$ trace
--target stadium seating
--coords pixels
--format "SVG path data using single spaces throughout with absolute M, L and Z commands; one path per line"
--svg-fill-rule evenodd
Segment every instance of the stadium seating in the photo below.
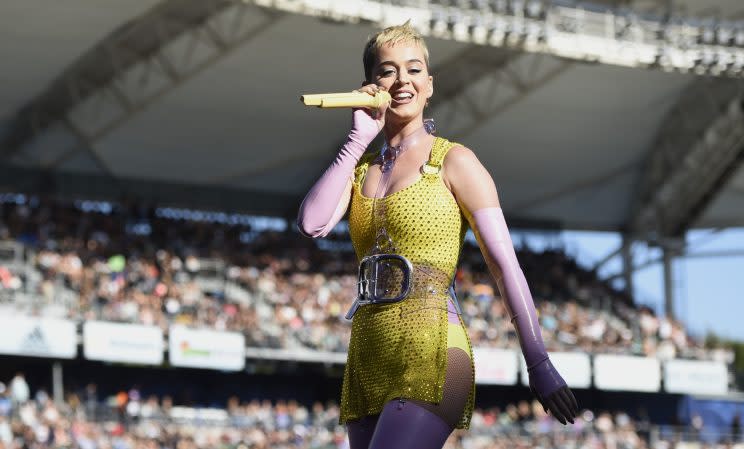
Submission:
M 0 228 L 0 258 L 0 300 L 5 308 L 17 312 L 91 320 L 152 324 L 166 331 L 171 324 L 244 332 L 248 346 L 281 349 L 308 348 L 322 351 L 345 352 L 351 325 L 342 318 L 354 295 L 356 259 L 351 251 L 328 251 L 293 231 L 258 230 L 252 218 L 243 215 L 117 205 L 105 202 L 71 202 L 31 199 L 3 203 Z M 705 349 L 700 341 L 690 337 L 680 322 L 656 316 L 650 308 L 636 306 L 625 292 L 617 291 L 558 249 L 535 251 L 523 246 L 517 253 L 538 307 L 544 336 L 548 350 L 648 355 L 661 358 L 726 359 L 731 355 Z M 466 243 L 457 276 L 457 290 L 474 347 L 518 348 L 518 341 L 477 247 Z M 344 248 L 343 235 L 325 242 Z

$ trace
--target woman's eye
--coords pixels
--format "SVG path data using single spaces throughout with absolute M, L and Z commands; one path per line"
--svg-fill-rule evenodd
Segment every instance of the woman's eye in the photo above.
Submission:
M 422 70 L 423 69 L 414 68 L 413 69 L 409 69 L 409 73 L 416 74 L 420 73 Z
M 395 73 L 395 71 L 390 69 L 388 70 L 383 70 L 381 74 L 381 76 L 389 76 Z

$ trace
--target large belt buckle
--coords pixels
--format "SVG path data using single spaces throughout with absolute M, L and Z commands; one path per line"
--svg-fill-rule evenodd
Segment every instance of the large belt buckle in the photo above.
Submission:
M 403 256 L 395 254 L 374 254 L 363 258 L 360 263 L 358 274 L 358 295 L 352 306 L 346 315 L 346 320 L 351 320 L 360 306 L 369 304 L 392 303 L 403 300 L 410 292 L 412 287 L 411 278 L 413 267 L 410 261 Z M 400 275 L 400 288 L 393 291 L 388 290 L 391 280 Z M 385 279 L 386 276 L 393 277 Z

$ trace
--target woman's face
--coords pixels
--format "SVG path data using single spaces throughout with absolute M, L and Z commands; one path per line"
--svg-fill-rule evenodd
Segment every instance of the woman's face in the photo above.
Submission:
M 387 89 L 393 99 L 386 113 L 386 120 L 394 119 L 406 121 L 421 117 L 427 101 L 433 94 L 433 80 L 428 72 L 423 51 L 417 45 L 404 43 L 393 46 L 384 46 L 378 51 L 377 60 L 372 72 L 372 82 Z

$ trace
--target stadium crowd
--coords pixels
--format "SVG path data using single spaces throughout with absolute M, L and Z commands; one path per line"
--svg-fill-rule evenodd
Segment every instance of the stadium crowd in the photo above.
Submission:
M 56 404 L 43 389 L 37 389 L 33 395 L 20 372 L 6 386 L 0 383 L 0 449 L 44 449 L 49 448 L 94 449 L 262 449 L 266 448 L 283 449 L 338 449 L 349 448 L 344 428 L 338 425 L 338 406 L 332 402 L 324 404 L 317 402 L 308 407 L 293 400 L 241 400 L 232 396 L 222 408 L 201 408 L 175 405 L 170 397 L 145 396 L 135 387 L 99 401 L 94 384 L 79 391 L 68 391 L 63 402 Z M 674 449 L 680 441 L 698 441 L 699 436 L 688 433 L 669 433 L 669 439 L 663 439 L 646 420 L 634 419 L 624 412 L 601 411 L 595 414 L 585 409 L 574 425 L 564 427 L 545 414 L 538 402 L 521 401 L 501 408 L 475 409 L 470 430 L 454 432 L 445 449 L 553 448 L 642 449 L 648 448 Z M 721 447 L 730 447 L 731 440 L 720 440 Z
M 247 217 L 222 213 L 165 213 L 166 209 L 98 202 L 68 202 L 24 196 L 22 200 L 0 202 L 0 240 L 22 244 L 25 264 L 14 268 L 0 261 L 0 293 L 22 293 L 33 300 L 16 303 L 17 308 L 32 306 L 30 313 L 54 314 L 80 320 L 103 320 L 157 325 L 165 331 L 173 323 L 243 332 L 249 346 L 291 349 L 306 348 L 327 351 L 345 351 L 351 325 L 342 317 L 355 294 L 356 259 L 352 251 L 322 251 L 315 242 L 290 230 L 258 230 Z M 728 358 L 730 354 L 706 350 L 701 342 L 690 337 L 680 322 L 657 316 L 650 309 L 636 306 L 627 293 L 617 290 L 558 249 L 535 250 L 521 244 L 517 253 L 537 305 L 548 350 L 574 350 L 601 353 L 630 353 L 669 358 Z M 517 348 L 518 341 L 477 246 L 466 243 L 456 277 L 458 297 L 473 345 Z M 332 236 L 329 243 L 349 247 L 343 236 Z

